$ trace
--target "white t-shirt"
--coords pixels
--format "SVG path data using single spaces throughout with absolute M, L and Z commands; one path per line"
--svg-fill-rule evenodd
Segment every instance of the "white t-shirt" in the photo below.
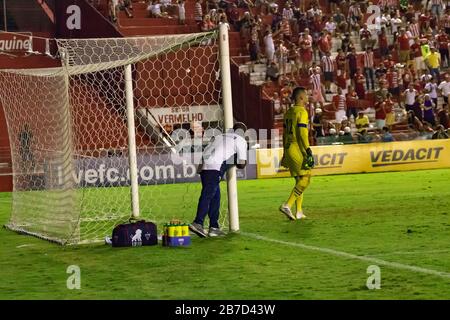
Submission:
M 270 51 L 273 52 L 275 51 L 275 47 L 272 35 L 270 32 L 269 34 L 264 37 L 264 42 L 266 51 Z
M 415 103 L 415 99 L 417 92 L 414 88 L 411 92 L 408 88 L 405 92 L 405 104 L 409 105 L 413 105 Z
M 401 26 L 402 22 L 402 20 L 401 19 L 396 17 L 396 18 L 391 19 L 392 32 L 394 33 L 398 32 L 398 28 Z
M 442 95 L 446 97 L 450 94 L 450 82 L 443 81 L 439 84 L 438 89 L 442 91 Z
M 160 15 L 161 13 L 161 5 L 158 3 L 151 5 L 151 10 L 152 14 L 156 15 Z
M 183 3 L 179 3 L 178 6 L 178 10 L 180 19 L 185 19 L 185 4 Z
M 431 98 L 437 98 L 437 84 L 429 82 L 429 83 L 426 84 L 424 88 L 428 91 Z
M 333 33 L 335 31 L 336 27 L 336 23 L 333 21 L 328 21 L 327 23 L 326 21 L 325 28 L 328 32 Z
M 219 171 L 223 162 L 229 159 L 235 155 L 233 154 L 237 154 L 237 161 L 247 161 L 247 143 L 244 138 L 234 133 L 226 133 L 213 137 L 211 141 L 205 149 L 203 153 L 203 170 L 214 170 Z

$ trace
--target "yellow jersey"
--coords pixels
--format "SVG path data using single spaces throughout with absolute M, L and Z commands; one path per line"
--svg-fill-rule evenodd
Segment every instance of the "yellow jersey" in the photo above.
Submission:
M 438 52 L 434 52 L 429 54 L 426 59 L 427 59 L 428 63 L 431 68 L 436 69 L 440 67 L 440 55 Z
M 288 149 L 291 144 L 297 144 L 302 154 L 306 154 L 306 149 L 309 148 L 308 131 L 308 123 L 309 123 L 307 110 L 301 105 L 295 105 L 288 109 L 284 116 L 283 126 L 284 130 L 283 135 L 283 143 L 284 149 Z

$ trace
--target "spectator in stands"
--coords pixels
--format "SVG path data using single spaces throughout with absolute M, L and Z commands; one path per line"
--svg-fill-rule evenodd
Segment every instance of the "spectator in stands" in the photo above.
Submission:
M 323 118 L 322 109 L 318 108 L 315 111 L 315 115 L 314 115 L 312 123 L 313 127 L 313 134 L 315 138 L 325 137 L 324 131 L 323 122 Z
M 305 30 L 305 32 L 301 34 L 300 38 L 299 39 L 299 44 L 301 56 L 302 64 L 302 69 L 304 73 L 308 73 L 307 72 L 311 65 L 313 53 L 312 48 L 312 38 L 309 34 L 307 30 Z
M 394 139 L 391 133 L 390 134 L 390 129 L 386 126 L 385 125 L 382 129 L 383 133 L 381 138 L 383 142 L 393 142 L 394 140 Z
M 450 127 L 450 117 L 447 109 L 443 108 L 439 108 L 437 114 L 437 116 L 439 120 L 439 124 L 443 126 L 446 130 L 447 129 Z
M 437 80 L 434 78 L 430 79 L 432 80 L 427 81 L 427 82 L 424 88 L 424 91 L 429 94 L 430 97 L 434 104 L 434 107 L 437 108 L 438 98 L 438 86 L 436 82 Z
M 337 93 L 334 97 L 333 95 L 332 103 L 333 109 L 335 112 L 335 119 L 337 122 L 341 122 L 343 118 L 347 118 L 346 115 L 346 98 L 341 88 L 339 87 L 338 86 Z
M 395 67 L 391 68 L 390 68 L 389 72 L 386 75 L 386 76 L 388 83 L 388 90 L 391 95 L 396 98 L 398 98 L 400 94 L 400 77 L 399 73 Z
M 118 22 L 117 21 L 117 16 L 118 4 L 119 6 L 118 0 L 113 0 L 108 3 L 109 7 L 108 6 L 110 20 L 114 23 Z
M 364 73 L 366 81 L 366 87 L 369 92 L 370 88 L 369 84 L 371 84 L 372 91 L 373 90 L 375 90 L 374 73 L 374 55 L 371 47 L 368 47 L 366 51 L 363 56 L 364 62 Z
M 431 47 L 431 53 L 429 54 L 425 60 L 425 62 L 430 71 L 430 74 L 438 80 L 436 81 L 440 81 L 440 69 L 441 61 L 440 56 L 435 47 Z
M 415 73 L 419 76 L 422 74 L 425 69 L 425 64 L 423 59 L 421 46 L 419 37 L 416 37 L 413 44 L 412 44 L 410 48 L 414 61 L 414 67 Z
M 361 134 L 364 132 L 367 132 L 367 130 L 369 127 L 369 119 L 367 115 L 365 115 L 363 111 L 359 111 L 358 113 L 358 117 L 355 120 L 355 125 L 357 129 L 357 132 Z
M 375 105 L 375 111 L 376 127 L 380 130 L 385 127 L 386 121 L 386 117 L 385 102 L 383 101 L 378 101 Z
M 172 6 L 171 1 L 172 0 L 159 0 L 160 2 L 161 7 L 161 11 L 164 16 L 169 16 L 169 8 Z
M 157 0 L 153 0 L 148 6 L 147 9 L 149 12 L 149 16 L 152 17 L 157 18 L 161 18 L 164 16 L 161 10 L 161 5 Z
M 350 33 L 352 30 L 359 30 L 360 26 L 360 23 L 362 19 L 363 15 L 359 4 L 355 2 L 353 2 L 350 6 L 348 11 L 348 15 L 349 29 Z
M 332 18 L 334 19 L 332 20 L 336 23 L 336 27 L 339 32 L 342 33 L 346 32 L 348 29 L 348 27 L 345 16 L 342 13 L 340 8 L 336 8 L 335 12 Z
M 330 51 L 329 51 L 325 53 L 325 54 L 322 58 L 322 68 L 324 76 L 324 82 L 326 93 L 331 93 L 331 85 L 334 81 L 334 75 L 335 67 L 333 59 L 332 59 Z
M 351 51 L 355 48 L 355 46 L 352 40 L 351 41 L 350 33 L 345 33 L 345 34 L 341 41 L 341 47 L 342 51 L 346 54 Z M 356 50 L 355 51 L 356 53 Z
M 179 24 L 181 25 L 185 25 L 185 4 L 184 0 L 178 0 L 178 12 Z
M 287 70 L 288 50 L 286 46 L 285 47 L 284 42 L 283 40 L 279 40 L 279 44 L 275 52 L 275 54 L 279 68 L 280 72 L 280 75 L 285 75 Z
M 211 20 L 209 15 L 208 14 L 203 17 L 203 21 L 201 26 L 201 30 L 204 31 L 208 31 L 214 29 L 215 27 L 214 23 Z
M 265 54 L 267 60 L 267 64 L 269 65 L 274 61 L 275 47 L 274 41 L 273 39 L 273 35 L 269 27 L 265 32 L 264 38 L 263 40 L 264 44 Z
M 239 18 L 240 16 L 238 8 L 236 3 L 232 3 L 230 7 L 227 10 L 227 16 L 230 23 L 234 28 L 235 30 L 239 31 Z
M 407 119 L 408 127 L 416 131 L 421 132 L 423 131 L 423 125 L 421 121 L 416 116 L 413 110 L 409 110 L 407 113 Z
M 366 79 L 360 68 L 358 68 L 355 77 L 355 90 L 357 94 L 359 99 L 364 99 L 365 97 L 365 87 Z
M 449 137 L 448 133 L 445 130 L 444 126 L 440 125 L 439 124 L 436 130 L 432 136 L 432 139 L 448 139 Z
M 346 127 L 351 127 L 351 124 L 347 117 L 348 116 L 344 116 L 341 118 L 340 129 L 341 130 L 342 130 Z
M 415 102 L 414 102 L 412 110 L 413 110 L 416 117 L 422 122 L 423 120 L 423 99 L 421 95 L 417 95 L 415 98 Z
M 388 38 L 387 36 L 385 27 L 383 27 L 382 26 L 381 31 L 378 35 L 378 43 L 381 59 L 383 59 L 388 55 L 389 51 Z
M 400 34 L 398 37 L 399 58 L 399 62 L 402 63 L 406 63 L 409 61 L 410 57 L 410 40 L 404 28 L 400 28 Z
M 450 40 L 448 34 L 446 33 L 444 28 L 441 28 L 440 33 L 436 36 L 436 40 L 438 44 L 439 48 L 439 54 L 440 52 L 442 66 L 440 67 L 449 67 L 450 60 L 449 53 L 449 48 Z
M 285 112 L 288 110 L 292 103 L 291 97 L 292 95 L 292 87 L 289 81 L 285 82 L 283 88 L 280 90 L 282 107 L 283 108 L 283 112 Z
M 338 53 L 334 60 L 336 62 L 332 64 L 337 66 L 335 67 L 336 73 L 336 80 L 335 84 L 343 89 L 345 89 L 347 84 L 346 83 L 348 76 L 348 68 L 347 57 L 346 57 L 344 52 L 340 49 L 338 49 Z
M 376 69 L 375 70 L 375 77 L 380 84 L 380 81 L 386 77 L 386 75 L 388 72 L 387 68 L 385 67 L 383 62 L 380 62 Z M 381 85 L 380 86 L 381 88 Z
M 202 4 L 203 0 L 196 0 L 194 8 L 194 19 L 196 23 L 200 26 L 202 25 L 203 21 L 203 13 Z
M 445 74 L 444 79 L 445 80 L 441 82 L 438 87 L 439 92 L 442 96 L 445 104 L 448 104 L 449 101 L 448 98 L 450 94 L 450 76 L 447 74 Z
M 334 37 L 337 26 L 336 23 L 333 19 L 334 18 L 330 16 L 328 21 L 327 21 L 325 25 L 325 29 L 332 37 L 333 35 Z
M 363 28 L 361 28 L 359 32 L 361 47 L 364 52 L 367 48 L 373 48 L 376 42 L 372 37 L 372 34 L 370 30 L 369 31 L 366 23 L 365 25 L 364 23 Z
M 266 70 L 266 80 L 277 81 L 279 80 L 279 69 L 276 62 L 274 61 L 272 61 Z
M 319 33 L 318 44 L 319 53 L 319 57 L 320 59 L 324 56 L 329 52 L 331 51 L 332 47 L 332 39 L 329 33 L 325 30 L 323 30 L 323 31 Z
M 274 92 L 272 98 L 272 104 L 275 116 L 275 119 L 282 120 L 283 118 L 283 110 L 279 96 L 278 92 Z
M 316 67 L 314 74 L 310 76 L 310 81 L 312 88 L 312 101 L 314 105 L 315 108 L 317 108 L 317 103 L 320 104 L 321 109 L 323 109 L 323 105 L 325 101 L 323 95 L 323 89 L 321 81 L 321 69 L 318 67 Z
M 355 91 L 353 86 L 348 86 L 348 88 L 346 96 L 346 107 L 347 105 L 346 115 L 349 120 L 352 115 L 353 115 L 353 119 L 356 120 L 358 112 L 357 104 L 358 98 L 356 91 Z
M 340 137 L 339 141 L 345 144 L 353 143 L 353 137 L 351 133 L 351 128 L 348 126 L 343 128 L 343 135 L 341 136 Z
M 435 114 L 434 112 L 435 106 L 432 100 L 431 99 L 429 94 L 425 94 L 424 96 L 423 107 L 423 113 L 424 121 L 428 122 L 431 126 L 435 127 L 436 125 Z
M 413 107 L 416 100 L 416 97 L 418 94 L 417 90 L 415 89 L 413 84 L 410 84 L 408 89 L 403 93 L 405 106 L 406 111 L 414 110 L 413 109 Z
M 354 84 L 354 78 L 357 72 L 358 65 L 357 62 L 358 56 L 356 52 L 356 49 L 353 47 L 351 50 L 351 52 L 347 54 L 348 68 L 350 78 Z

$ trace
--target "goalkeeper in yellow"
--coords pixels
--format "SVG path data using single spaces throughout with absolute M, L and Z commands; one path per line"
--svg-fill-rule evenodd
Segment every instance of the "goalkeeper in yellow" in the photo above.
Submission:
M 306 218 L 302 210 L 303 194 L 305 190 L 310 184 L 311 170 L 314 166 L 314 158 L 309 145 L 308 136 L 308 113 L 305 107 L 308 101 L 307 91 L 301 87 L 296 87 L 293 91 L 292 96 L 293 106 L 285 113 L 283 125 L 284 130 L 283 137 L 283 145 L 284 151 L 281 165 L 288 168 L 291 174 L 295 179 L 295 185 L 286 203 L 281 204 L 280 211 L 292 220 Z M 291 210 L 295 203 L 296 205 L 296 215 L 294 216 Z

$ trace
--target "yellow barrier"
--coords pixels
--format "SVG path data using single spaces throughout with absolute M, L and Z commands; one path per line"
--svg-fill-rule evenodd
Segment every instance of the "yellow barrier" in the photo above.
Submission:
M 421 140 L 419 141 L 410 141 L 398 142 L 344 145 L 316 146 L 312 148 L 315 159 L 316 165 L 312 172 L 313 175 L 321 175 L 353 173 L 397 171 L 442 168 L 450 168 L 450 140 Z M 256 156 L 257 162 L 257 178 L 285 177 L 290 176 L 289 170 L 280 166 L 283 150 L 279 148 L 277 149 L 259 149 Z

